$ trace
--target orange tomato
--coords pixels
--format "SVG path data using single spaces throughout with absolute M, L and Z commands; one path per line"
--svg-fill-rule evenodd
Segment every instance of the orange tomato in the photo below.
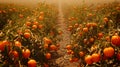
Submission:
M 72 64 L 74 62 L 73 58 L 69 58 L 69 60 Z
M 17 32 L 20 36 L 21 35 L 23 34 L 22 31 L 22 30 L 17 30 Z
M 99 39 L 103 37 L 103 33 L 101 31 L 99 34 L 98 32 L 98 37 Z
M 99 62 L 100 60 L 100 54 L 96 53 L 92 54 L 92 61 L 95 62 Z
M 106 41 L 110 42 L 110 36 L 107 36 L 105 37 Z
M 0 15 L 2 13 L 1 9 L 0 11 Z
M 43 25 L 41 24 L 37 27 L 40 29 L 44 28 L 43 27 Z
M 36 67 L 37 63 L 36 60 L 32 59 L 31 58 L 28 62 L 28 67 Z
M 94 27 L 97 27 L 97 23 L 93 22 L 95 23 L 92 23 L 93 28 Z
M 95 39 L 91 37 L 89 40 L 90 43 L 93 43 Z
M 54 45 L 50 45 L 50 50 L 56 50 L 58 48 Z
M 108 22 L 109 21 L 107 17 L 106 16 L 103 20 L 105 21 L 103 22 Z
M 83 40 L 84 44 L 85 44 L 89 41 L 86 39 Z
M 93 63 L 92 58 L 92 56 L 91 55 L 87 55 L 85 58 L 85 62 L 88 64 L 92 64 Z
M 16 51 L 12 51 L 12 54 L 14 58 L 18 58 L 19 56 L 18 52 Z
M 86 26 L 88 28 L 89 28 L 93 25 L 91 23 L 87 23 Z
M 6 40 L 2 41 L 0 41 L 0 50 L 3 51 L 4 51 L 5 46 L 9 46 L 10 43 Z
M 67 28 L 71 30 L 73 29 L 73 26 L 71 25 Z
M 44 19 L 43 16 L 39 16 L 39 20 L 42 21 Z
M 34 29 L 37 29 L 37 25 L 32 25 L 33 30 Z
M 67 45 L 66 48 L 67 50 L 71 50 L 72 48 L 72 46 L 71 45 Z
M 91 17 L 94 15 L 91 13 L 90 13 L 86 16 Z
M 80 25 L 78 23 L 75 23 L 74 27 L 76 28 Z
M 0 42 L 0 50 L 3 51 L 4 51 L 5 46 L 6 45 L 2 43 L 4 42 Z
M 104 48 L 103 53 L 106 57 L 112 57 L 114 55 L 115 51 L 113 47 L 106 47 L 108 48 Z
M 73 59 L 74 62 L 78 62 L 79 59 L 75 57 Z
M 58 31 L 58 33 L 60 36 L 63 32 L 62 31 Z
M 86 26 L 84 29 L 83 27 L 83 32 L 88 32 L 88 28 Z
M 72 52 L 72 50 L 67 50 L 67 54 L 71 54 Z
M 25 29 L 25 32 L 30 32 L 30 29 Z
M 116 46 L 120 46 L 120 37 L 116 35 L 115 35 L 111 37 L 111 43 Z
M 44 44 L 44 48 L 47 49 L 48 48 L 48 44 Z
M 46 37 L 43 38 L 44 43 L 49 45 L 50 44 L 52 43 L 52 40 Z
M 25 32 L 24 35 L 25 38 L 30 38 L 31 34 L 29 32 Z
M 80 51 L 79 54 L 80 57 L 82 57 L 86 54 L 82 51 Z
M 22 46 L 21 42 L 17 41 L 15 41 L 15 46 L 20 47 Z
M 29 26 L 31 25 L 31 22 L 25 22 L 27 23 L 24 25 Z
M 22 18 L 24 17 L 23 14 L 19 14 L 19 17 Z
M 46 53 L 46 56 L 45 54 L 46 59 L 51 59 L 51 53 Z
M 49 65 L 45 63 L 44 62 L 44 67 L 49 67 Z
M 31 53 L 29 49 L 23 49 L 22 52 L 22 56 L 25 58 L 29 58 L 30 54 Z
M 44 12 L 41 11 L 40 14 L 40 16 L 44 16 Z
M 37 22 L 33 22 L 33 25 L 37 25 L 40 24 L 36 21 Z

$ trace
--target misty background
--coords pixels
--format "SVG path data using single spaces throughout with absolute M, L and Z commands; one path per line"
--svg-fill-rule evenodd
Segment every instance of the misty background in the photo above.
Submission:
M 70 4 L 82 4 L 83 2 L 83 1 L 87 4 L 92 4 L 103 3 L 107 3 L 116 1 L 120 1 L 120 0 L 4 0 L 0 0 L 0 3 L 10 3 L 23 4 L 27 4 L 32 5 L 36 4 L 40 2 L 45 2 L 53 4 L 57 4 L 61 1 L 61 2 L 63 5 Z

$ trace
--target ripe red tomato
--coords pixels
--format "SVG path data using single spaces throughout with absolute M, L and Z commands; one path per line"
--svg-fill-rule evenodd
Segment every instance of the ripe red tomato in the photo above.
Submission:
M 37 63 L 36 60 L 32 59 L 31 58 L 28 62 L 28 67 L 36 67 Z
M 116 35 L 114 35 L 113 37 L 112 35 L 111 42 L 112 44 L 116 46 L 120 46 L 120 37 Z
M 85 58 L 85 62 L 88 64 L 92 64 L 93 63 L 92 58 L 92 56 L 91 55 L 87 55 Z
M 22 54 L 24 58 L 29 58 L 30 54 L 31 53 L 29 49 L 23 49 L 22 52 Z
M 106 57 L 112 57 L 113 56 L 115 52 L 113 47 L 108 47 L 104 49 L 103 52 Z
M 100 60 L 100 54 L 96 53 L 92 54 L 92 61 L 95 62 L 99 62 Z

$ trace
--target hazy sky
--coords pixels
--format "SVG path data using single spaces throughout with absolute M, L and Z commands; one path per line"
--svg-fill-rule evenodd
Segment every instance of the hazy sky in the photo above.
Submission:
M 35 4 L 41 1 L 45 1 L 51 3 L 56 3 L 56 4 L 60 1 L 62 1 L 62 3 L 69 4 L 80 4 L 84 1 L 82 0 L 0 0 L 0 3 L 6 2 L 11 3 L 20 3 L 25 4 L 23 3 L 31 4 Z M 116 0 L 85 0 L 83 0 L 87 3 L 99 3 L 108 2 L 112 2 Z M 120 1 L 120 0 L 118 0 L 116 1 Z

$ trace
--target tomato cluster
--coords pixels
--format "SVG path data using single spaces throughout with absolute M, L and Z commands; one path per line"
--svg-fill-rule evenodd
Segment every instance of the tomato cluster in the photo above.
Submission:
M 57 52 L 57 51 L 59 48 L 59 46 L 57 45 L 60 40 L 61 32 L 55 25 L 56 25 L 57 17 L 57 8 L 52 5 L 40 2 L 35 8 L 29 8 L 28 6 L 12 4 L 0 4 L 1 8 L 0 9 L 0 18 L 4 18 L 0 20 L 0 22 L 3 22 L 4 24 L 3 20 L 6 20 L 7 23 L 6 24 L 0 31 L 0 55 L 1 53 L 0 60 L 0 65 L 7 67 L 11 66 L 16 67 L 26 66 L 30 67 L 43 66 L 48 66 L 53 65 L 51 66 L 57 65 L 52 61 L 53 59 L 58 57 Z M 8 16 L 10 17 L 6 17 L 6 15 Z M 2 16 L 5 15 L 4 17 Z M 1 28 L 1 24 L 0 26 Z M 49 8 L 50 7 L 52 8 Z
M 119 3 L 115 2 L 114 3 L 104 4 L 100 4 L 93 7 L 92 6 L 90 7 L 84 5 L 84 7 L 82 6 L 73 6 L 75 7 L 70 6 L 70 8 L 65 8 L 70 10 L 69 12 L 65 11 L 67 13 L 65 13 L 66 15 L 65 16 L 68 22 L 68 26 L 67 30 L 71 33 L 70 36 L 70 40 L 71 38 L 70 44 L 69 44 L 66 46 L 67 52 L 69 55 L 72 55 L 72 57 L 70 57 L 70 63 L 72 59 L 73 61 L 75 57 L 76 58 L 79 60 L 76 62 L 80 63 L 80 66 L 98 66 L 102 67 L 107 66 L 119 66 L 119 62 L 120 40 L 119 22 L 118 19 L 120 19 L 119 15 L 118 17 L 120 11 L 119 9 L 115 9 L 117 8 L 115 7 L 120 8 Z M 111 4 L 111 8 L 110 6 Z M 68 14 L 69 13 L 71 14 Z

